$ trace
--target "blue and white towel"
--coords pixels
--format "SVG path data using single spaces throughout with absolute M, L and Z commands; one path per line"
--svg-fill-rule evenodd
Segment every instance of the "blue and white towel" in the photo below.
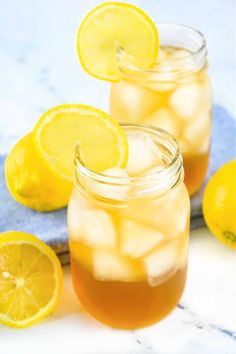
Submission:
M 4 164 L 5 156 L 0 156 L 0 232 L 10 230 L 17 230 L 32 233 L 38 236 L 38 237 L 52 246 L 58 254 L 63 264 L 68 263 L 68 246 L 66 212 L 66 208 L 53 212 L 41 213 L 25 208 L 12 199 L 6 187 L 3 168 Z M 235 158 L 236 142 L 235 143 L 236 129 L 236 122 L 223 107 L 215 105 L 213 112 L 213 132 L 211 156 L 209 170 L 207 178 L 199 193 L 191 200 L 191 227 L 192 229 L 204 226 L 204 222 L 202 214 L 202 197 L 205 184 L 209 178 L 222 164 Z

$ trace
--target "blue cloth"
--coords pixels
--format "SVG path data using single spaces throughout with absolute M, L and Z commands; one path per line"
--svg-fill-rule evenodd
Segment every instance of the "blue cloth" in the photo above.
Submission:
M 220 168 L 223 164 L 231 160 L 236 158 L 236 120 L 223 107 L 218 105 L 214 105 L 213 110 L 213 125 L 212 138 L 211 151 L 210 162 L 208 171 L 207 176 L 201 188 L 197 194 L 191 199 L 191 224 L 192 228 L 196 228 L 195 227 L 194 217 L 196 217 L 196 227 L 197 229 L 199 220 L 199 226 L 204 225 L 202 214 L 202 198 L 205 187 L 207 182 L 214 172 Z
M 16 202 L 10 195 L 7 189 L 4 176 L 4 166 L 5 156 L 0 156 L 0 228 L 0 232 L 5 231 L 12 230 L 25 231 L 36 235 L 41 239 L 49 244 L 58 252 L 60 252 L 67 249 L 67 231 L 66 208 L 61 209 L 56 211 L 43 213 L 34 211 L 23 206 Z
M 34 234 L 52 246 L 58 253 L 64 253 L 67 249 L 67 233 L 66 208 L 54 212 L 42 213 L 33 211 L 22 206 L 12 199 L 6 187 L 3 168 L 5 157 L 0 155 L 0 199 L 1 203 L 0 208 L 0 232 L 8 230 L 17 230 L 29 232 Z M 213 112 L 213 129 L 212 146 L 209 172 L 206 180 L 223 164 L 228 161 L 235 158 L 235 150 L 236 122 L 223 107 L 215 105 Z M 191 200 L 192 208 L 192 213 L 191 224 L 192 228 L 201 227 L 204 223 L 201 210 L 202 194 L 204 189 L 204 185 L 198 194 Z

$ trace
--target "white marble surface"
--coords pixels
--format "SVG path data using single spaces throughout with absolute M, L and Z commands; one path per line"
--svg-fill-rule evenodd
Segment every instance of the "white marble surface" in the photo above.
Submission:
M 128 331 L 113 330 L 97 322 L 85 313 L 74 294 L 68 269 L 64 268 L 65 280 L 64 290 L 58 307 L 53 315 L 39 324 L 22 331 L 13 330 L 0 326 L 0 354 L 7 354 L 87 354 L 144 354 L 148 353 L 165 354 L 235 354 L 236 346 L 235 305 L 236 290 L 235 285 L 235 253 L 219 244 L 207 230 L 202 229 L 192 233 L 191 237 L 188 280 L 186 288 L 180 304 L 169 317 L 158 324 L 142 330 Z
M 143 330 L 131 331 L 122 331 L 112 330 L 91 319 L 80 307 L 71 288 L 69 272 L 65 268 L 65 286 L 61 302 L 53 316 L 33 327 L 20 332 L 0 326 L 0 353 L 4 354 L 103 353 L 115 354 L 144 353 L 173 354 L 233 354 L 236 350 L 236 284 L 235 280 L 236 268 L 235 253 L 221 245 L 205 228 L 191 233 L 189 274 L 187 286 L 180 305 L 167 319 L 156 325 Z M 75 52 L 75 30 L 87 10 L 100 2 L 93 0 L 86 1 L 78 0 L 19 0 L 0 0 L 0 154 L 6 153 L 17 138 L 32 128 L 35 122 L 42 112 L 55 105 L 65 102 L 77 102 L 90 104 L 107 110 L 108 85 L 92 78 L 83 73 L 78 63 Z M 219 103 L 235 115 L 234 99 L 235 83 L 235 54 L 233 37 L 235 17 L 234 12 L 235 0 L 158 0 L 138 0 L 132 2 L 140 5 L 149 12 L 157 22 L 176 22 L 191 25 L 201 30 L 206 36 L 209 47 L 210 70 L 213 82 L 216 103 Z

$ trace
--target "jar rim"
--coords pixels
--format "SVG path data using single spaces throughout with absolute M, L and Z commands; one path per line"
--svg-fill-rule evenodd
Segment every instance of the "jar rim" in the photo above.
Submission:
M 160 184 L 170 184 L 166 187 L 170 189 L 183 180 L 183 165 L 182 156 L 180 152 L 179 144 L 173 136 L 164 130 L 150 125 L 145 124 L 125 123 L 120 123 L 125 132 L 133 130 L 138 133 L 143 133 L 164 140 L 167 148 L 172 155 L 170 160 L 163 169 L 139 176 L 131 176 L 127 181 L 127 177 L 109 176 L 89 169 L 83 162 L 79 153 L 79 147 L 76 148 L 75 158 L 76 180 L 78 183 L 81 176 L 94 182 L 118 186 L 130 185 L 145 189 L 148 186 Z
M 156 73 L 178 72 L 180 63 L 187 66 L 189 72 L 194 66 L 198 65 L 202 67 L 205 65 L 207 54 L 206 40 L 202 32 L 190 26 L 176 23 L 159 23 L 156 24 L 159 34 L 160 44 L 162 44 L 165 31 L 178 32 L 183 36 L 183 40 L 188 40 L 192 45 L 196 44 L 191 49 L 178 42 L 178 45 L 164 44 L 167 46 L 171 46 L 182 49 L 186 49 L 190 52 L 185 56 L 173 59 L 157 58 L 156 60 L 152 61 L 135 56 L 127 52 L 124 48 L 120 47 L 117 48 L 117 55 L 118 69 L 125 74 L 127 70 L 136 75 L 143 73 L 149 74 Z M 180 41 L 179 36 L 178 37 L 178 41 Z M 172 42 L 173 38 L 171 38 Z

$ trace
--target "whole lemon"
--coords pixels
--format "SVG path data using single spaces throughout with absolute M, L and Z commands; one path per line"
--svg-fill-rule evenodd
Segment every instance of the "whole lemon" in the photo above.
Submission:
M 232 248 L 236 249 L 236 159 L 225 164 L 212 176 L 207 185 L 204 193 L 203 202 L 203 212 L 206 223 L 213 235 L 226 245 Z
M 14 146 L 7 156 L 5 163 L 5 177 L 7 186 L 10 193 L 16 201 L 25 206 L 38 211 L 51 211 L 66 206 L 68 202 L 72 187 L 72 184 L 58 176 L 53 174 L 44 161 L 38 154 L 35 149 L 32 139 L 32 133 L 29 133 L 19 140 Z

